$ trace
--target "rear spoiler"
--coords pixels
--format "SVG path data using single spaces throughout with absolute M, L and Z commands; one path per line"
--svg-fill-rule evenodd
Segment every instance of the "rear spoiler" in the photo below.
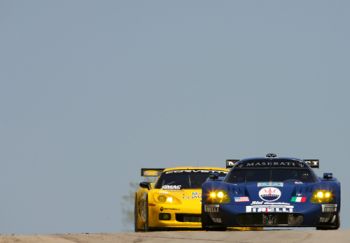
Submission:
M 231 168 L 235 166 L 235 164 L 240 160 L 236 159 L 230 159 L 226 160 L 226 168 Z
M 319 168 L 319 160 L 317 159 L 305 159 L 304 162 L 312 168 Z
M 141 176 L 144 177 L 158 177 L 162 172 L 165 168 L 141 168 Z

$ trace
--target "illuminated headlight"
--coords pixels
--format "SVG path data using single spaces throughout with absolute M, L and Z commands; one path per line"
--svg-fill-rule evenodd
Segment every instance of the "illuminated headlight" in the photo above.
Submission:
M 212 203 L 228 203 L 229 201 L 229 197 L 227 193 L 228 192 L 223 191 L 219 190 L 221 191 L 213 191 L 209 192 L 207 199 L 207 202 Z
M 333 195 L 331 191 L 325 190 L 316 190 L 313 194 L 312 199 L 311 197 L 311 202 L 314 203 L 328 203 L 332 201 L 333 201 Z
M 173 202 L 173 198 L 171 197 L 167 197 L 166 200 L 167 203 L 172 203 Z

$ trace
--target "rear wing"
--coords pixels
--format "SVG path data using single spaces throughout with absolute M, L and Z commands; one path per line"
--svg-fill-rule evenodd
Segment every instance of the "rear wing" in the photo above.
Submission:
M 144 177 L 158 177 L 162 172 L 165 168 L 141 168 L 141 176 Z
M 312 168 L 319 168 L 319 160 L 317 159 L 305 159 L 304 162 Z
M 229 159 L 227 160 L 226 161 L 226 168 L 230 168 L 234 167 L 239 160 L 237 159 Z

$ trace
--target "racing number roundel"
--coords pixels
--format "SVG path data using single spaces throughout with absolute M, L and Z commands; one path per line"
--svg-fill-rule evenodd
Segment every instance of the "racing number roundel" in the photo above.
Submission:
M 281 190 L 275 187 L 266 187 L 261 189 L 260 189 L 259 193 L 259 197 L 264 201 L 271 202 L 278 200 L 281 196 Z

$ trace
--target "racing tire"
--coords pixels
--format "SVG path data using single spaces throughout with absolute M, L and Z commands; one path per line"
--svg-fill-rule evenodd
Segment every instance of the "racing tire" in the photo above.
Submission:
M 334 223 L 333 224 L 325 225 L 321 225 L 316 227 L 317 230 L 336 230 L 340 228 L 340 217 L 338 213 L 336 216 L 336 219 Z
M 144 211 L 145 209 L 145 219 L 143 231 L 146 232 L 148 232 L 150 230 L 149 227 L 148 223 L 149 219 L 149 214 L 148 199 L 148 195 L 147 193 L 145 200 Z
M 212 226 L 214 227 L 210 227 L 205 230 L 207 231 L 225 231 L 228 229 L 226 227 L 220 226 Z
M 138 227 L 138 214 L 137 199 L 137 193 L 135 193 L 134 202 L 134 232 L 140 232 L 140 229 Z
M 201 217 L 202 230 L 204 230 L 208 231 L 210 227 L 210 221 L 211 221 L 209 217 L 206 213 L 202 212 Z

